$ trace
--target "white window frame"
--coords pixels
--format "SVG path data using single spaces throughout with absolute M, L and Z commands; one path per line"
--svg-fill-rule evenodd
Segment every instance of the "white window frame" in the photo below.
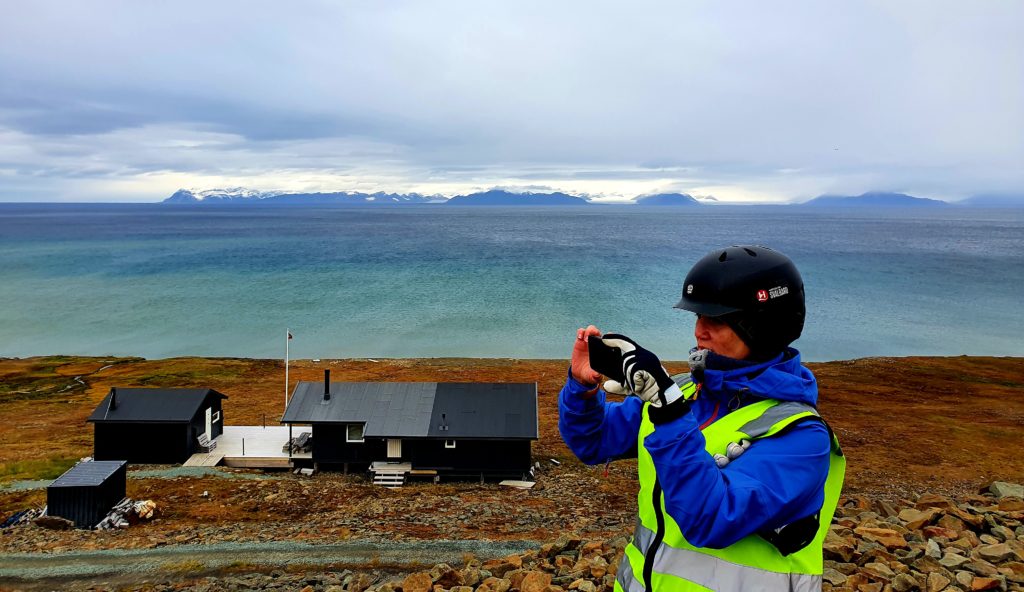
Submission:
M 365 440 L 365 424 L 357 423 L 353 423 L 349 424 L 346 424 L 346 443 L 363 443 Z M 358 427 L 360 430 L 360 439 L 355 439 L 351 437 L 351 432 L 350 430 L 355 427 Z
M 450 440 L 445 440 L 445 441 L 444 445 L 446 449 L 452 449 L 456 448 L 456 441 L 452 439 L 448 439 Z
M 221 412 L 219 411 L 214 411 L 212 416 L 211 423 L 215 423 L 221 420 Z

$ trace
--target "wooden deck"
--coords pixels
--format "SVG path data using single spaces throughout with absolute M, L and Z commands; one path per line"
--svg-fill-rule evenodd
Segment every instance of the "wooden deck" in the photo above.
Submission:
M 219 465 L 222 461 L 224 457 L 223 453 L 216 450 L 210 453 L 202 452 L 193 454 L 182 466 L 190 467 L 197 466 L 205 466 L 210 467 Z
M 222 465 L 232 467 L 259 468 L 290 468 L 293 464 L 287 452 L 282 450 L 288 442 L 288 426 L 225 426 L 223 434 L 216 438 L 216 447 L 211 453 L 196 453 L 186 461 L 182 466 L 213 466 Z M 292 453 L 292 458 L 311 459 L 311 453 Z M 304 431 L 309 431 L 309 428 L 293 428 L 293 436 L 297 436 Z

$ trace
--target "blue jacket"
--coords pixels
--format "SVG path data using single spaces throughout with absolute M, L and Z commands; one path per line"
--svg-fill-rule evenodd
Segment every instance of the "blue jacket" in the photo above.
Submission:
M 699 383 L 702 387 L 688 414 L 658 426 L 642 443 L 652 457 L 665 498 L 665 507 L 689 542 L 697 547 L 724 548 L 751 534 L 779 527 L 818 511 L 823 502 L 823 488 L 829 469 L 830 438 L 827 428 L 819 422 L 804 422 L 774 437 L 759 440 L 744 453 L 721 470 L 705 450 L 705 441 L 699 426 L 740 407 L 765 398 L 817 404 L 817 385 L 813 374 L 800 364 L 799 352 L 791 348 L 768 362 L 729 368 L 728 359 L 712 355 Z M 589 389 L 570 376 L 559 397 L 559 430 L 570 449 L 586 464 L 596 464 L 620 458 L 635 457 L 643 402 L 632 395 L 621 402 L 607 402 L 603 389 L 589 399 L 580 396 Z

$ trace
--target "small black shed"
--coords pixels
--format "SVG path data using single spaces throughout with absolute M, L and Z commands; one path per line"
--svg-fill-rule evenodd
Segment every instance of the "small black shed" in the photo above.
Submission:
M 88 461 L 80 462 L 56 479 L 47 489 L 47 515 L 58 516 L 73 521 L 78 528 L 93 528 L 106 516 L 110 509 L 126 496 L 126 461 Z
M 312 461 L 320 465 L 335 465 L 347 468 L 365 468 L 375 462 L 408 463 L 413 471 L 432 471 L 439 475 L 520 478 L 531 469 L 531 441 L 538 439 L 537 383 L 428 383 L 396 382 L 366 383 L 330 382 L 328 374 L 323 382 L 299 382 L 281 421 L 286 424 L 307 424 L 312 426 Z
M 126 460 L 131 463 L 152 463 L 163 464 L 182 463 L 199 450 L 199 436 L 212 441 L 223 433 L 222 401 L 226 396 L 212 389 L 112 388 L 87 420 L 94 424 L 94 459 L 99 460 Z

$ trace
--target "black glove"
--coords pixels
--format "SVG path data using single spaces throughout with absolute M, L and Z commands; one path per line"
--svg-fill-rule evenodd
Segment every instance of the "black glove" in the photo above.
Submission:
M 666 406 L 684 397 L 678 386 L 671 378 L 656 355 L 640 346 L 630 338 L 617 334 L 606 334 L 601 339 L 604 344 L 619 351 L 622 358 L 624 384 L 610 379 L 604 384 L 605 391 L 620 394 L 633 394 L 657 407 Z

